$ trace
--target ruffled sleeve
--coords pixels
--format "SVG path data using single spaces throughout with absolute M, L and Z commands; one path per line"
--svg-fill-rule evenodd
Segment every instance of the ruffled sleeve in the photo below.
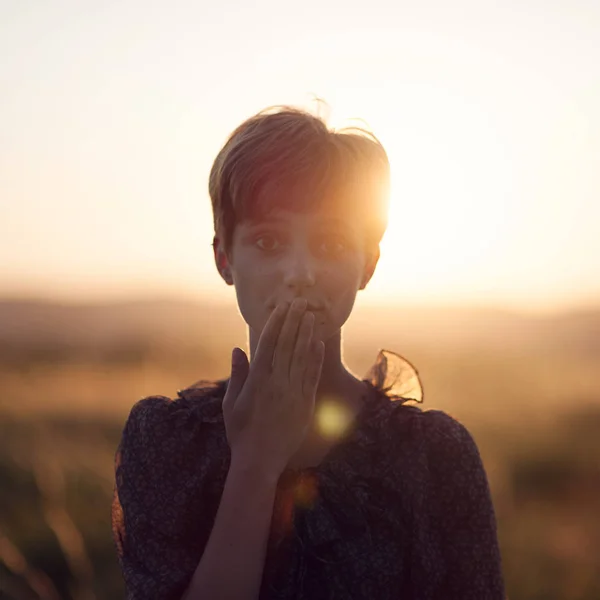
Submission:
M 217 396 L 198 394 L 194 398 L 179 392 L 179 398 L 173 400 L 160 396 L 149 397 L 139 401 L 132 409 L 125 426 L 117 453 L 115 467 L 116 481 L 112 512 L 113 534 L 129 600 L 180 600 L 188 585 L 202 555 L 213 525 L 230 457 L 223 429 L 222 413 Z
M 423 403 L 424 399 L 423 383 L 415 366 L 403 356 L 389 350 L 381 349 L 378 354 L 374 363 L 364 379 L 387 397 L 390 401 L 404 403 L 410 401 L 414 401 L 418 403 Z
M 426 451 L 425 456 L 428 473 L 423 499 L 422 515 L 427 515 L 428 523 L 421 526 L 421 533 L 429 536 L 429 543 L 422 546 L 432 551 L 423 557 L 428 563 L 423 571 L 429 579 L 430 584 L 435 581 L 432 598 L 448 600 L 504 600 L 505 596 L 495 514 L 487 478 L 477 446 L 469 431 L 460 423 L 443 411 L 431 410 L 423 413 Z

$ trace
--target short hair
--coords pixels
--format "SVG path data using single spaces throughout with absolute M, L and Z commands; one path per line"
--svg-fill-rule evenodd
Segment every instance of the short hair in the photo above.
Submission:
M 225 250 L 229 254 L 236 224 L 248 219 L 260 219 L 276 208 L 298 211 L 310 210 L 328 203 L 343 210 L 353 210 L 366 229 L 368 246 L 378 245 L 386 231 L 389 200 L 390 166 L 386 151 L 373 133 L 361 127 L 348 127 L 338 130 L 329 128 L 323 119 L 304 110 L 288 106 L 280 106 L 266 109 L 247 119 L 233 131 L 213 162 L 209 178 L 209 191 L 213 212 L 215 236 L 219 238 Z

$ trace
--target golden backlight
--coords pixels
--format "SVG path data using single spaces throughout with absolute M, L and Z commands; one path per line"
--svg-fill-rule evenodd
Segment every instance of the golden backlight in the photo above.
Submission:
M 392 179 L 388 229 L 381 245 L 382 254 L 370 291 L 375 295 L 401 292 L 405 297 L 411 293 L 433 297 L 442 302 L 445 295 L 455 296 L 457 291 L 470 291 L 476 294 L 489 284 L 490 267 L 494 261 L 511 262 L 515 259 L 512 234 L 518 224 L 517 171 L 511 152 L 518 142 L 497 131 L 482 112 L 462 99 L 449 96 L 439 99 L 440 90 L 412 90 L 405 107 L 386 107 L 383 102 L 378 118 L 369 123 L 386 148 L 391 163 Z M 400 114 L 405 109 L 413 116 L 411 120 Z

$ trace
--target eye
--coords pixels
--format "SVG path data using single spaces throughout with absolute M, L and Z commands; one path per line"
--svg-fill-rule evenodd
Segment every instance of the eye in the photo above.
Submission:
M 342 253 L 347 250 L 348 246 L 347 242 L 343 237 L 339 236 L 333 236 L 329 235 L 321 241 L 320 247 L 321 251 L 325 254 L 332 255 L 338 255 Z
M 255 238 L 255 244 L 262 250 L 268 252 L 276 250 L 279 244 L 279 242 L 276 237 L 270 234 L 261 234 Z

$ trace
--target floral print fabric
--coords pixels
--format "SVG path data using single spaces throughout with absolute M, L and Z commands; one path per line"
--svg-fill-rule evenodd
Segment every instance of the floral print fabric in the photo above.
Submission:
M 390 351 L 382 351 L 365 380 L 370 391 L 353 425 L 317 467 L 285 471 L 279 480 L 259 600 L 336 600 L 376 598 L 380 600 L 503 600 L 505 596 L 495 518 L 487 478 L 476 444 L 467 429 L 444 411 L 422 410 L 407 401 L 423 402 L 423 390 L 417 371 L 408 361 Z M 215 519 L 230 462 L 221 404 L 228 380 L 198 383 L 178 392 L 175 399 L 155 395 L 136 402 L 129 415 L 116 456 L 116 483 L 112 512 L 113 534 L 129 600 L 180 600 L 200 560 Z

